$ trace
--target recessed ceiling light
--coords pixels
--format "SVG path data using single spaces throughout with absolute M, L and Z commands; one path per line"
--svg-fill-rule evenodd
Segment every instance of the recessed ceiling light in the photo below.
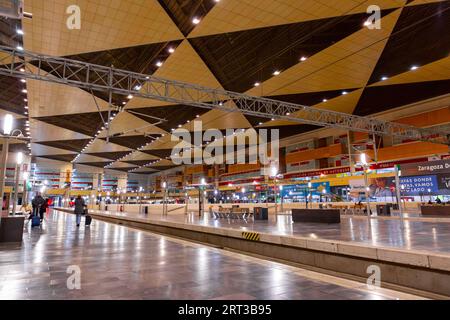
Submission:
M 278 76 L 281 72 L 278 70 L 274 71 L 273 74 L 274 76 Z
M 23 93 L 27 93 L 27 89 L 23 89 L 22 92 Z
M 133 94 L 132 96 L 131 94 L 126 97 L 129 99 L 133 99 Z
M 363 24 L 363 26 L 367 26 L 366 27 L 372 24 L 371 23 L 369 20 L 366 20 Z
M 169 53 L 174 53 L 175 51 L 176 50 L 172 47 L 171 46 L 168 50 Z
M 163 62 L 159 61 L 157 61 L 156 64 L 157 67 L 161 67 L 163 64 Z
M 23 47 L 19 45 L 20 46 L 15 47 L 18 49 L 16 50 L 22 51 L 25 49 Z
M 388 77 L 386 76 L 384 76 L 380 78 L 382 79 L 380 80 L 384 81 L 388 79 Z
M 254 86 L 256 87 L 260 86 L 260 83 L 259 82 L 255 82 Z
M 417 68 L 418 70 L 418 66 L 414 65 L 409 69 L 412 71 L 416 70 Z
M 196 115 L 196 118 L 199 118 L 200 116 L 201 115 Z
M 24 79 L 19 80 L 23 83 L 26 83 L 26 80 Z
M 349 93 L 347 91 L 343 91 L 342 94 L 343 95 L 347 95 Z
M 260 122 L 259 121 L 259 125 L 262 125 L 264 123 Z
M 141 90 L 142 86 L 138 85 L 136 85 L 134 89 L 137 91 Z
M 30 107 L 26 106 L 23 108 L 27 109 Z
M 123 105 L 127 104 L 125 103 L 127 102 L 122 102 Z
M 26 98 L 23 99 L 25 100 L 23 101 L 28 102 L 28 99 Z
M 306 61 L 307 59 L 307 57 L 303 56 L 300 58 L 300 61 Z
M 290 115 L 289 111 L 287 114 L 286 112 L 286 116 L 290 116 Z
M 22 29 L 18 29 L 17 28 L 16 33 L 20 35 L 24 35 L 24 31 Z
M 196 17 L 194 17 L 192 21 L 193 23 L 197 25 L 198 24 L 200 23 L 200 19 Z
M 25 69 L 23 68 L 18 69 L 21 71 L 19 72 L 25 72 Z
M 328 100 L 327 99 L 323 99 L 323 102 L 327 102 Z

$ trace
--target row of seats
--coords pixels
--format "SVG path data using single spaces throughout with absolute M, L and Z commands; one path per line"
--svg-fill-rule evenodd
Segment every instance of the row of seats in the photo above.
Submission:
M 218 219 L 222 218 L 231 219 L 240 219 L 244 220 L 252 216 L 252 214 L 248 208 L 241 208 L 234 206 L 231 208 L 225 208 L 219 207 L 219 210 L 217 211 L 211 209 L 210 211 L 211 213 L 211 217 L 214 218 Z

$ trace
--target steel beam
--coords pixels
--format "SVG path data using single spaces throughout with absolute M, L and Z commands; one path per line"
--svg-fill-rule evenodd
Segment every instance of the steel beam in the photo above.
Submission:
M 121 95 L 125 98 L 129 95 L 179 104 L 183 104 L 210 109 L 217 109 L 232 112 L 239 112 L 248 115 L 266 118 L 347 130 L 373 134 L 397 136 L 410 139 L 426 140 L 437 135 L 448 134 L 438 130 L 417 128 L 413 126 L 380 120 L 370 117 L 364 117 L 275 100 L 218 89 L 214 89 L 201 86 L 108 67 L 57 57 L 41 55 L 4 46 L 0 46 L 0 53 L 4 56 L 0 61 L 0 75 L 45 81 L 72 86 L 88 90 L 105 92 Z

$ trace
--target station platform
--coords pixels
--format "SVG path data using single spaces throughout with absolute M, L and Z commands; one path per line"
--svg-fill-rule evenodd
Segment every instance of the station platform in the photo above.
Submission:
M 27 224 L 22 244 L 0 244 L 0 299 L 20 300 L 75 299 L 109 300 L 114 299 L 168 299 L 279 300 L 298 299 L 305 300 L 318 299 L 325 300 L 370 299 L 379 300 L 422 299 L 424 297 L 385 288 L 370 288 L 364 283 L 334 276 L 216 248 L 115 224 L 99 221 L 100 213 L 92 213 L 95 217 L 91 227 L 76 227 L 74 215 L 51 209 L 41 227 L 32 229 Z M 80 289 L 69 290 L 67 284 L 69 267 L 78 267 L 81 272 Z
M 399 219 L 390 219 L 342 216 L 340 224 L 293 223 L 289 214 L 270 215 L 269 221 L 249 221 L 233 219 L 213 219 L 207 214 L 199 219 L 198 214 L 175 214 L 164 216 L 157 214 L 145 214 L 94 210 L 90 209 L 90 214 L 96 219 L 124 225 L 212 245 L 298 264 L 335 273 L 343 273 L 351 277 L 358 277 L 361 281 L 367 278 L 367 267 L 374 265 L 379 266 L 385 286 L 389 288 L 403 287 L 412 292 L 416 290 L 450 297 L 450 221 L 444 219 L 423 221 L 419 218 L 411 217 L 405 219 L 403 230 Z M 54 208 L 59 211 L 72 212 L 70 208 Z

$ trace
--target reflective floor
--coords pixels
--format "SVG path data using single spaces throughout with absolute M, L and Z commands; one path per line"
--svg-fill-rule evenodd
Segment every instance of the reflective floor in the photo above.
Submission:
M 155 214 L 147 215 L 135 213 L 128 213 L 108 212 L 113 215 L 127 216 L 133 218 L 155 220 L 166 220 L 217 227 L 231 228 L 241 230 L 262 232 L 280 235 L 290 235 L 322 239 L 337 240 L 376 246 L 401 248 L 407 250 L 422 250 L 444 254 L 450 253 L 450 222 L 429 222 L 409 220 L 405 220 L 403 231 L 401 227 L 401 222 L 397 219 L 369 219 L 361 216 L 357 217 L 342 216 L 340 224 L 293 223 L 290 215 L 270 216 L 270 221 L 246 221 L 235 219 L 217 219 L 211 218 L 207 215 L 203 218 L 199 218 L 197 214 L 192 213 L 187 215 L 181 214 L 170 214 L 165 217 Z
M 390 290 L 377 288 L 371 290 L 364 284 L 230 252 L 95 220 L 90 228 L 82 226 L 78 229 L 75 225 L 75 217 L 71 214 L 50 212 L 46 217 L 46 221 L 42 227 L 25 231 L 23 245 L 0 245 L 0 299 L 415 299 L 419 297 Z M 81 272 L 81 290 L 68 290 L 67 281 L 71 275 L 66 272 L 71 265 L 74 271 L 79 267 Z

